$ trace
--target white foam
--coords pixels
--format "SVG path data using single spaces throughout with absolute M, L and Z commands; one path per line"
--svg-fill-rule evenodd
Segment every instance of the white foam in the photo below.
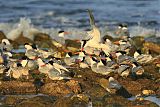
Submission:
M 38 29 L 33 26 L 30 19 L 28 18 L 20 18 L 20 19 L 19 23 L 12 24 L 8 23 L 1 23 L 0 26 L 0 30 L 2 30 L 5 34 L 8 39 L 14 40 L 18 37 L 19 37 L 22 32 L 23 32 L 23 35 L 28 38 L 31 39 L 35 38 L 34 37 L 33 35 L 41 31 L 38 30 Z
M 136 36 L 142 36 L 147 37 L 155 35 L 155 29 L 143 28 L 145 27 L 139 26 L 132 26 L 134 27 L 130 27 L 129 30 L 131 37 Z
M 53 17 L 53 21 L 59 22 L 59 28 L 57 25 L 57 28 L 41 28 L 36 26 L 36 27 L 34 26 L 29 18 L 20 18 L 20 21 L 17 23 L 0 23 L 0 30 L 2 30 L 6 35 L 8 39 L 15 40 L 23 31 L 23 35 L 28 38 L 33 40 L 35 34 L 40 32 L 45 33 L 50 35 L 52 39 L 53 38 L 56 39 L 58 35 L 58 31 L 60 30 L 64 30 L 70 32 L 72 32 L 64 37 L 67 39 L 85 39 L 86 37 L 86 31 L 82 28 L 66 27 L 66 25 L 71 25 L 68 23 L 75 23 L 75 26 L 77 22 L 74 21 L 65 17 L 60 16 L 58 17 Z M 154 29 L 145 28 L 139 25 L 140 26 L 137 26 L 129 27 L 129 29 L 131 37 L 136 36 L 143 36 L 147 37 L 148 36 L 155 35 L 156 37 L 160 37 L 160 30 L 156 30 L 156 33 Z M 106 34 L 108 34 L 114 37 L 115 36 L 114 31 L 115 30 L 111 29 L 107 26 L 103 27 L 100 27 L 101 35 L 101 37 L 105 35 Z M 45 14 L 51 16 L 55 14 L 53 13 L 55 12 L 51 11 L 47 13 Z M 64 29 L 63 27 L 64 24 Z

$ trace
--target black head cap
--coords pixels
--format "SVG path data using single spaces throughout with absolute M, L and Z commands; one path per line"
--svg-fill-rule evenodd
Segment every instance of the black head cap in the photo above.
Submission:
M 20 59 L 25 60 L 29 58 L 26 56 L 24 56 Z
M 120 53 L 119 52 L 123 55 L 127 53 L 124 51 L 116 51 L 116 53 Z
M 119 24 L 118 26 L 122 28 L 123 26 L 123 24 Z
M 57 33 L 63 33 L 65 31 L 61 30 Z
M 29 43 L 25 43 L 24 45 L 29 45 Z
M 72 56 L 72 52 L 68 52 L 68 55 L 71 56 Z
M 53 62 L 52 60 L 48 62 L 49 64 L 53 65 L 54 61 Z
M 32 44 L 32 48 L 35 49 L 37 49 L 37 45 L 36 44 Z
M 21 63 L 17 63 L 17 67 L 22 67 L 22 64 Z

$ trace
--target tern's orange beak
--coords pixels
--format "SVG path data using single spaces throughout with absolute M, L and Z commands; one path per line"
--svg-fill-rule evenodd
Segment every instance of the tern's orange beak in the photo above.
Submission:
M 66 30 L 64 33 L 65 35 L 70 34 L 70 32 L 66 32 Z
M 66 52 L 71 52 L 69 50 L 65 49 L 65 50 L 62 51 Z
M 113 44 L 119 45 L 119 41 L 116 41 L 112 43 L 115 43 Z
M 80 40 L 74 40 L 75 42 L 80 43 Z
M 78 52 L 73 53 L 76 55 L 80 53 Z

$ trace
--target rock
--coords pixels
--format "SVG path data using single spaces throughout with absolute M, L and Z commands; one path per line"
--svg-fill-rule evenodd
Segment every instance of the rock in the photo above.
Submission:
M 53 105 L 56 99 L 54 97 L 46 96 L 35 96 L 37 97 L 30 98 L 26 100 L 24 100 L 21 102 L 17 104 L 16 103 L 16 107 L 53 107 Z
M 144 71 L 144 76 L 149 79 L 160 78 L 160 76 L 158 70 L 159 69 L 157 69 L 155 64 L 152 64 L 155 62 L 151 63 L 147 65 L 143 66 L 145 73 Z
M 2 39 L 6 39 L 6 35 L 1 31 L 0 32 L 0 41 L 1 43 Z
M 81 88 L 78 82 L 79 81 L 71 80 L 65 83 L 64 81 L 60 81 L 47 83 L 43 86 L 42 85 L 41 92 L 43 93 L 56 96 L 62 96 L 66 95 L 70 93 L 77 93 L 81 92 Z
M 26 43 L 33 43 L 33 41 L 32 40 L 28 38 L 23 36 L 23 34 L 22 32 L 20 36 L 17 37 L 19 38 L 17 38 L 13 41 L 19 45 L 24 45 Z M 13 43 L 13 45 L 14 45 L 14 44 Z
M 125 98 L 129 98 L 132 97 L 132 93 L 131 95 L 124 87 L 121 87 L 120 89 L 116 91 L 116 94 L 121 96 Z
M 43 41 L 43 42 L 47 40 L 50 40 L 51 38 L 48 34 L 42 33 L 36 33 L 38 34 L 34 35 L 34 40 L 32 40 L 36 42 L 37 41 Z
M 143 98 L 139 98 L 133 101 L 133 105 L 130 107 L 134 106 L 133 107 L 137 106 L 136 107 L 138 106 L 139 107 L 139 106 L 142 107 L 160 107 L 158 105 L 150 101 L 146 100 Z
M 27 98 L 20 96 L 13 95 L 12 97 L 12 95 L 8 95 L 7 97 L 6 95 L 2 103 L 6 105 L 14 105 L 26 99 L 27 99 Z
M 82 91 L 80 85 L 78 81 L 74 80 L 70 80 L 66 82 L 66 86 L 67 84 L 68 86 L 73 92 L 78 94 L 79 93 Z
M 149 101 L 143 100 L 139 101 L 141 100 L 137 100 L 131 101 L 125 98 L 124 98 L 121 96 L 111 95 L 113 96 L 108 95 L 110 96 L 106 96 L 102 99 L 104 100 L 103 103 L 104 101 L 103 106 L 106 107 L 158 107 L 158 105 L 156 105 L 156 104 Z
M 61 48 L 62 47 L 58 47 L 53 43 L 58 43 L 47 34 L 43 33 L 39 33 L 35 35 L 34 39 L 34 43 L 37 45 L 38 45 L 39 48 L 46 48 L 54 50 L 52 51 L 54 52 L 58 52 L 58 56 L 57 53 L 54 53 L 57 55 L 54 55 L 59 57 L 63 56 L 63 51 L 64 53 L 63 47 Z M 59 53 L 60 51 L 60 55 Z
M 41 91 L 42 93 L 50 95 L 59 96 L 63 96 L 68 94 L 72 92 L 71 91 L 64 82 L 60 81 L 59 80 L 56 84 L 55 82 L 44 84 L 46 85 L 42 86 Z
M 18 81 L 2 81 L 2 84 L 0 86 L 0 93 L 1 95 L 12 94 L 10 95 L 15 94 L 27 94 L 32 93 L 32 94 L 36 93 L 36 88 L 35 90 L 34 84 L 33 84 L 30 82 L 23 82 L 16 80 Z
M 150 42 L 147 42 L 143 43 L 144 50 L 147 49 L 148 49 L 152 52 L 155 53 L 160 54 L 160 45 Z
M 136 95 L 140 93 L 141 93 L 142 85 L 142 84 L 136 81 L 130 80 L 124 79 L 126 80 L 122 79 L 119 79 L 120 84 L 124 86 L 122 87 L 125 87 L 129 93 L 134 94 L 132 95 Z
M 87 102 L 80 98 L 73 95 L 74 96 L 64 97 L 59 99 L 55 102 L 54 107 L 88 107 L 87 104 Z
M 77 40 L 73 40 L 67 39 L 65 41 L 65 45 L 67 49 L 68 50 L 72 52 L 75 52 L 81 49 L 81 43 L 76 41 Z
M 43 48 L 51 48 L 52 46 L 52 39 L 48 34 L 42 33 L 38 33 L 34 36 L 34 40 L 33 40 L 36 45 L 37 43 L 38 47 Z
M 107 105 L 104 107 L 132 107 L 132 102 L 128 100 L 125 98 L 124 98 L 121 96 L 111 95 L 113 96 L 108 95 L 110 96 L 106 96 L 102 99 L 104 99 L 104 101 L 103 105 Z
M 131 38 L 133 42 L 132 45 L 135 45 L 136 48 L 141 49 L 143 46 L 144 41 L 145 43 L 144 37 L 140 36 L 135 36 Z
M 92 87 L 88 92 L 92 99 L 103 98 L 105 95 L 109 94 L 106 90 L 99 85 L 96 85 L 92 86 Z

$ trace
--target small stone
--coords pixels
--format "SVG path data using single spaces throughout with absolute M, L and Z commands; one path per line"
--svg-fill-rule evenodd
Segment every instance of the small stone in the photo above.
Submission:
M 0 41 L 2 41 L 2 39 L 6 39 L 6 35 L 1 31 L 0 32 Z
M 156 93 L 152 90 L 143 90 L 142 93 L 144 95 L 148 95 L 146 96 L 151 95 L 155 94 Z
M 74 93 L 80 93 L 81 92 L 81 88 L 78 81 L 74 80 L 71 80 L 66 83 L 69 87 Z

